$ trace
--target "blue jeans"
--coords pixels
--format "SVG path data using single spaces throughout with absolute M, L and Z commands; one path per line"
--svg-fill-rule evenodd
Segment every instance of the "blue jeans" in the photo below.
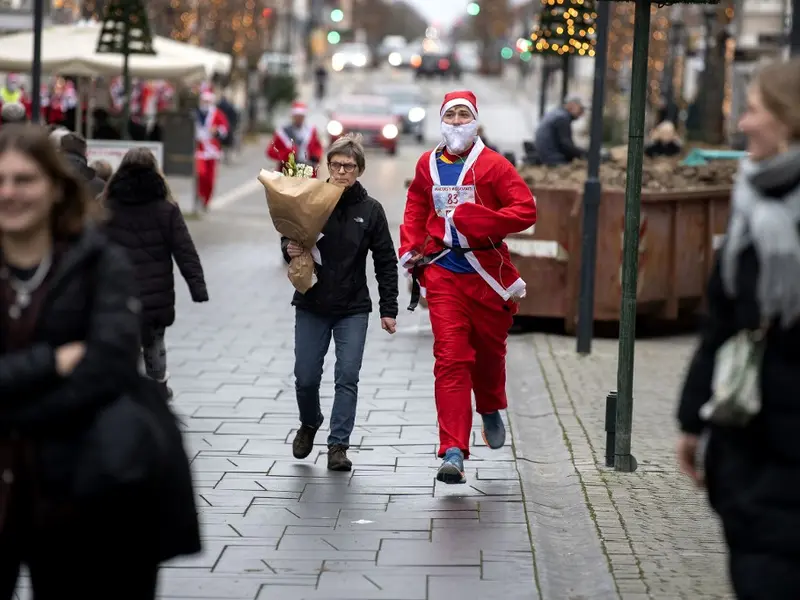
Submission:
M 348 447 L 355 420 L 358 394 L 358 385 L 368 326 L 369 314 L 365 313 L 342 317 L 320 315 L 296 308 L 295 333 L 295 386 L 301 424 L 311 427 L 319 427 L 324 419 L 321 412 L 319 390 L 323 373 L 324 360 L 330 345 L 331 337 L 334 341 L 336 362 L 334 374 L 335 388 L 333 408 L 330 419 L 330 433 L 327 446 L 340 445 Z

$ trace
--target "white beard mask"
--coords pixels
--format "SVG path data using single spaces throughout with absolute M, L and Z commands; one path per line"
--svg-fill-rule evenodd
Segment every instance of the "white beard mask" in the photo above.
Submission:
M 441 122 L 441 132 L 446 144 L 447 149 L 456 154 L 464 153 L 474 142 L 477 135 L 479 126 L 477 120 L 473 120 L 472 122 L 460 125 L 453 125 Z

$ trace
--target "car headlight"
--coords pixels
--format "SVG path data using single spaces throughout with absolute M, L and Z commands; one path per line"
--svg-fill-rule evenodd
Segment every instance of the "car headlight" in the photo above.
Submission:
M 426 116 L 426 112 L 423 108 L 419 107 L 415 107 L 410 110 L 408 114 L 408 119 L 413 123 L 417 123 L 423 120 Z
M 382 135 L 387 139 L 393 139 L 397 137 L 399 133 L 398 128 L 393 124 L 389 124 L 384 126 L 382 130 Z
M 359 55 L 355 55 L 352 59 L 352 64 L 357 67 L 362 67 L 366 66 L 367 62 L 367 58 L 366 56 L 362 54 L 357 54 Z
M 389 65 L 397 67 L 402 64 L 402 56 L 397 52 L 393 52 L 389 54 L 388 59 Z
M 332 56 L 331 61 L 331 65 L 334 71 L 340 71 L 344 68 L 346 61 L 344 55 L 337 53 Z
M 343 125 L 337 121 L 333 120 L 328 123 L 327 129 L 328 133 L 332 136 L 340 136 L 343 132 Z

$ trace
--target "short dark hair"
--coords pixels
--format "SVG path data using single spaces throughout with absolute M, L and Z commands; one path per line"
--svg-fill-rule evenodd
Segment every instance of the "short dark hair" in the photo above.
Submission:
M 62 151 L 77 154 L 86 158 L 87 152 L 87 142 L 82 136 L 74 132 L 70 132 L 62 136 L 60 140 L 60 148 Z
M 51 218 L 52 235 L 56 239 L 64 239 L 76 235 L 82 231 L 87 217 L 94 218 L 90 210 L 90 197 L 85 184 L 70 167 L 49 138 L 48 130 L 42 126 L 29 124 L 12 124 L 0 128 L 0 155 L 9 152 L 19 152 L 37 163 L 61 194 L 61 200 L 53 206 Z

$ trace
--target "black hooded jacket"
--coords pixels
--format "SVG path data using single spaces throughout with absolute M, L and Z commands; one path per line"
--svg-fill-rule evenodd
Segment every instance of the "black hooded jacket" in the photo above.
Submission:
M 396 318 L 398 311 L 398 280 L 397 257 L 384 209 L 378 201 L 370 197 L 362 185 L 358 182 L 346 190 L 322 231 L 323 236 L 317 243 L 323 265 L 316 265 L 317 283 L 305 294 L 295 293 L 292 304 L 300 309 L 331 316 L 346 316 L 373 311 L 367 282 L 366 263 L 368 252 L 372 252 L 376 278 L 378 282 L 380 317 Z M 286 251 L 290 239 L 282 237 L 282 248 L 285 260 L 289 263 L 290 259 Z
M 104 190 L 105 186 L 105 182 L 97 176 L 95 170 L 88 165 L 87 159 L 79 154 L 72 152 L 64 152 L 64 156 L 73 169 L 86 183 L 92 196 L 97 198 Z
M 107 234 L 112 240 L 126 249 L 135 268 L 142 308 L 143 325 L 150 327 L 167 327 L 173 324 L 175 317 L 175 297 L 173 267 L 173 256 L 195 302 L 208 301 L 208 294 L 199 257 L 179 207 L 170 201 L 168 187 L 162 176 L 154 170 L 136 165 L 122 165 L 110 179 L 106 192 L 106 206 L 110 212 L 110 219 L 106 226 Z

